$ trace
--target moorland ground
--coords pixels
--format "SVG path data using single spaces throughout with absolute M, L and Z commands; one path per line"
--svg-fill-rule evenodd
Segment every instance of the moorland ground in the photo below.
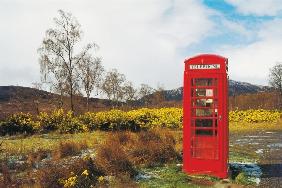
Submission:
M 282 165 L 281 141 L 282 125 L 280 121 L 275 123 L 230 123 L 230 150 L 229 155 L 230 171 L 232 171 L 229 182 L 222 182 L 215 178 L 207 176 L 189 176 L 181 172 L 182 130 L 157 130 L 155 135 L 146 132 L 141 136 L 137 133 L 130 133 L 123 131 L 121 133 L 102 131 L 96 131 L 84 133 L 68 134 L 49 133 L 30 136 L 19 135 L 2 137 L 1 152 L 1 164 L 2 168 L 0 176 L 0 186 L 47 187 L 51 184 L 40 185 L 38 182 L 57 181 L 62 174 L 69 170 L 79 169 L 75 164 L 88 167 L 86 163 L 79 161 L 91 158 L 95 160 L 99 151 L 106 149 L 109 153 L 98 154 L 104 158 L 108 155 L 112 158 L 116 159 L 109 162 L 122 162 L 126 165 L 118 166 L 107 166 L 117 171 L 104 172 L 106 170 L 97 171 L 97 186 L 109 186 L 122 187 L 125 185 L 132 187 L 219 187 L 225 186 L 240 187 L 241 185 L 267 187 L 281 187 Z M 87 180 L 81 180 L 83 176 L 79 175 L 80 171 L 75 172 L 69 172 L 70 174 L 61 181 L 61 186 L 72 187 L 71 177 L 75 177 L 77 182 L 87 183 Z M 137 152 L 137 154 L 129 156 L 129 161 L 123 160 L 124 156 L 118 154 L 122 150 L 132 153 Z M 123 174 L 118 171 L 124 171 L 123 175 L 117 179 L 109 179 L 115 174 Z M 165 143 L 173 148 L 168 147 L 158 151 L 158 148 Z M 153 145 L 148 149 L 142 148 L 142 144 L 146 147 L 152 142 L 160 144 Z M 100 159 L 100 163 L 105 166 L 110 165 L 108 161 Z M 157 135 L 165 135 L 161 140 L 157 139 L 151 138 Z M 136 141 L 139 137 L 143 139 L 148 139 L 147 143 Z M 107 142 L 116 138 L 120 139 L 118 142 Z M 160 155 L 166 155 L 163 159 L 159 160 Z M 137 143 L 139 148 L 131 149 Z M 56 177 L 51 177 L 49 173 L 56 174 Z M 119 147 L 120 151 L 112 150 Z M 140 154 L 145 157 L 139 159 Z M 72 176 L 71 173 L 78 173 Z M 120 148 L 117 144 L 121 144 Z M 157 153 L 154 157 L 153 153 Z

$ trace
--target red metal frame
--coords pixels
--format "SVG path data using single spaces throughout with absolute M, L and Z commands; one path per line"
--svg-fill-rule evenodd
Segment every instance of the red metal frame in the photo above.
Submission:
M 229 144 L 228 135 L 228 79 L 227 70 L 228 61 L 226 58 L 216 55 L 204 54 L 185 60 L 184 84 L 183 95 L 183 171 L 192 174 L 206 174 L 222 178 L 226 178 L 228 175 L 228 148 Z

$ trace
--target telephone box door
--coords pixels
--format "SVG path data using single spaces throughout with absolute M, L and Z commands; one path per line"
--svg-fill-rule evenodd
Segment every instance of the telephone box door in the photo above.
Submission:
M 222 154 L 222 145 L 221 145 L 223 137 L 219 129 L 222 125 L 221 121 L 222 117 L 222 100 L 223 89 L 222 91 L 223 86 L 221 80 L 221 74 L 213 75 L 205 75 L 205 76 L 198 74 L 190 74 L 190 88 L 188 88 L 188 92 L 190 89 L 190 98 L 191 110 L 189 110 L 190 128 L 190 143 L 191 165 L 194 165 L 193 171 L 216 171 L 221 172 L 223 167 L 221 162 Z

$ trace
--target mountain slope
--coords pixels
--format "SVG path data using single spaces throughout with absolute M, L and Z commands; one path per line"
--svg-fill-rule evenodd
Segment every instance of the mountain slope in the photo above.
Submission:
M 255 93 L 259 92 L 270 91 L 271 89 L 270 87 L 266 86 L 262 86 L 251 84 L 246 82 L 242 82 L 231 80 L 229 80 L 229 96 L 235 96 L 244 94 Z M 182 100 L 183 88 L 184 87 L 181 87 L 176 89 L 170 90 L 165 90 L 164 93 L 165 99 L 168 101 L 178 101 Z

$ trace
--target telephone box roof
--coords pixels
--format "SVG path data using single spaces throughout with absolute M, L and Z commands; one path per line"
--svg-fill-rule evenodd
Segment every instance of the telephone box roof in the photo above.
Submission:
M 219 69 L 215 70 L 208 70 L 208 72 L 227 72 L 228 70 L 228 59 L 222 56 L 214 54 L 202 54 L 195 56 L 187 59 L 186 58 L 184 62 L 185 64 L 185 70 L 188 71 L 195 71 L 190 68 L 190 65 L 213 65 L 220 64 Z
M 200 58 L 210 59 L 208 58 L 216 59 L 224 61 L 227 61 L 227 58 L 224 57 L 219 55 L 213 54 L 201 54 L 194 56 L 187 59 L 185 59 L 184 63 L 191 62 L 193 62 L 193 60 L 198 60 Z

